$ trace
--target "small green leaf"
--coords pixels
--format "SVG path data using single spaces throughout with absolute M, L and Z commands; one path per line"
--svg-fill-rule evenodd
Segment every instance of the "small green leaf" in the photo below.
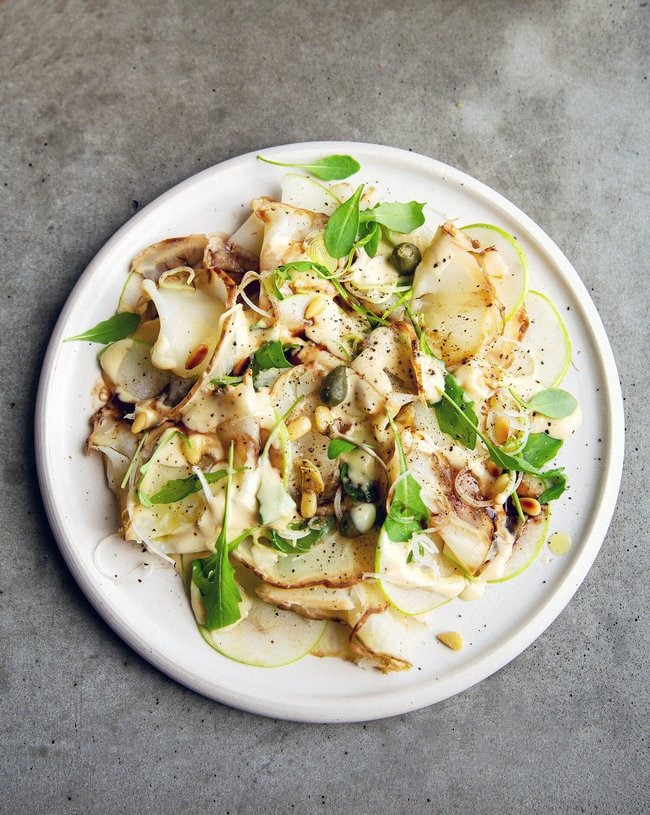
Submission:
M 445 377 L 445 391 L 442 398 L 434 407 L 440 430 L 458 441 L 470 450 L 476 449 L 476 427 L 478 420 L 473 408 L 473 402 L 468 400 L 463 390 L 453 375 L 448 372 Z M 464 423 L 459 416 L 459 410 L 467 417 L 468 421 Z M 456 405 L 457 411 L 452 405 Z
M 92 328 L 81 334 L 64 339 L 64 342 L 77 341 L 85 341 L 103 344 L 108 344 L 125 338 L 129 336 L 135 331 L 139 324 L 141 319 L 139 315 L 128 312 L 121 312 L 104 321 L 100 322 Z
M 546 485 L 545 491 L 540 495 L 538 499 L 541 504 L 547 503 L 560 497 L 566 489 L 568 482 L 566 475 L 561 468 L 556 470 L 550 470 L 544 473 L 541 473 L 539 477 L 543 479 Z
M 344 179 L 354 174 L 360 170 L 360 163 L 348 155 L 332 155 L 308 164 L 286 163 L 270 160 L 265 158 L 257 154 L 257 159 L 272 165 L 286 167 L 303 169 L 318 178 L 325 181 L 340 180 Z
M 357 445 L 347 439 L 335 438 L 329 442 L 327 453 L 328 459 L 332 460 L 335 459 L 342 454 L 356 449 Z
M 265 530 L 264 535 L 274 549 L 287 554 L 303 553 L 309 551 L 314 543 L 333 530 L 335 523 L 334 515 L 302 522 L 289 524 L 289 530 L 299 530 L 310 529 L 309 533 L 298 540 L 293 540 L 283 537 L 280 532 L 272 529 Z
M 541 467 L 556 456 L 563 443 L 562 441 L 554 438 L 544 433 L 531 433 L 521 454 L 523 458 L 535 467 Z
M 324 234 L 325 245 L 328 252 L 334 259 L 348 256 L 353 249 L 359 227 L 359 202 L 365 185 L 359 185 L 354 194 L 336 209 L 329 219 Z
M 535 412 L 552 419 L 561 419 L 565 418 L 574 412 L 578 404 L 577 400 L 573 395 L 566 391 L 558 388 L 550 388 L 542 391 L 538 393 L 527 403 L 527 407 Z
M 182 479 L 174 479 L 165 483 L 161 489 L 149 497 L 151 504 L 165 504 L 177 502 L 201 490 L 202 486 L 198 476 L 193 475 Z M 227 470 L 218 470 L 204 473 L 205 480 L 209 484 L 215 483 L 227 476 Z M 240 468 L 235 468 L 234 472 L 241 472 L 248 468 L 242 467 Z
M 372 208 L 360 212 L 360 222 L 372 221 L 380 224 L 392 231 L 400 233 L 408 233 L 423 225 L 425 221 L 423 211 L 424 204 L 412 201 L 403 203 L 381 203 Z
M 267 370 L 274 368 L 289 368 L 294 366 L 286 359 L 285 353 L 285 349 L 290 350 L 297 346 L 283 346 L 279 340 L 268 341 L 255 352 L 252 365 L 253 377 L 255 379 L 260 371 Z
M 356 243 L 358 248 L 363 247 L 370 258 L 376 255 L 382 234 L 381 227 L 378 223 L 374 222 L 360 223 L 359 232 L 359 238 Z

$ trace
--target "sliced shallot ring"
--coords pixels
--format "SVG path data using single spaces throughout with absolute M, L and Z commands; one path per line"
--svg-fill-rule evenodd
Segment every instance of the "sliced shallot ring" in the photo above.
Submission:
M 251 270 L 246 272 L 237 288 L 237 296 L 240 296 L 245 303 L 255 312 L 267 319 L 272 319 L 273 315 L 256 305 L 248 296 L 245 291 L 245 287 L 253 280 L 256 280 L 261 283 L 261 274 Z

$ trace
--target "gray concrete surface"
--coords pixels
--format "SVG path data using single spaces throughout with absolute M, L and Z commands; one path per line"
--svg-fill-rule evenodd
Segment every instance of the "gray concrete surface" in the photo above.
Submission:
M 649 809 L 647 777 L 647 586 L 648 260 L 648 3 L 595 0 L 471 2 L 295 1 L 141 2 L 6 2 L 0 5 L 0 199 L 2 211 L 2 501 L 0 591 L 2 603 L 0 801 L 1 813 L 346 813 L 641 813 Z M 626 399 L 628 443 L 620 503 L 600 557 L 573 601 L 546 633 L 512 664 L 464 694 L 418 713 L 366 725 L 311 726 L 267 720 L 224 708 L 175 684 L 135 655 L 92 610 L 63 565 L 40 503 L 33 462 L 32 423 L 37 377 L 50 331 L 75 281 L 94 254 L 135 209 L 202 168 L 251 149 L 311 139 L 354 139 L 411 148 L 457 166 L 504 193 L 537 221 L 566 252 L 592 293 L 613 342 Z

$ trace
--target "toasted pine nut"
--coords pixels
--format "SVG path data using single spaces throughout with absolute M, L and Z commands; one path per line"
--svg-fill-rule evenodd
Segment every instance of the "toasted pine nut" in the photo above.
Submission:
M 317 510 L 317 497 L 315 493 L 311 492 L 303 492 L 301 498 L 300 513 L 303 518 L 308 519 L 314 516 Z
M 324 296 L 319 294 L 312 298 L 305 311 L 305 318 L 310 320 L 322 313 L 325 309 L 327 305 L 327 300 Z
M 508 421 L 505 417 L 500 416 L 496 418 L 494 425 L 494 433 L 495 441 L 499 444 L 503 444 L 508 440 L 510 433 L 510 425 Z
M 437 634 L 437 639 L 442 643 L 452 650 L 459 651 L 464 647 L 464 640 L 462 634 L 456 631 L 448 631 Z
M 523 511 L 526 514 L 533 517 L 539 515 L 541 511 L 541 506 L 538 500 L 534 498 L 526 496 L 528 497 L 520 497 L 520 504 Z
M 141 432 L 146 428 L 147 424 L 147 417 L 145 413 L 139 413 L 134 419 L 131 426 L 131 431 L 133 434 L 137 434 Z
M 136 410 L 136 414 L 131 426 L 131 431 L 133 434 L 137 434 L 154 425 L 157 419 L 157 414 L 146 408 L 140 410 Z
M 302 437 L 311 430 L 311 422 L 308 416 L 303 415 L 288 423 L 287 426 L 287 431 L 291 441 L 296 441 Z
M 186 370 L 191 370 L 195 368 L 203 362 L 208 353 L 209 349 L 206 344 L 198 344 L 189 354 L 186 360 L 185 365 Z
M 195 433 L 188 435 L 187 440 L 183 440 L 184 455 L 189 464 L 194 465 L 198 464 L 203 454 L 203 444 L 204 440 L 201 434 Z
M 331 410 L 326 405 L 319 405 L 314 412 L 314 422 L 319 433 L 325 434 L 330 426 L 334 418 Z
M 510 483 L 510 476 L 506 473 L 502 473 L 494 482 L 492 486 L 491 493 L 491 497 L 496 497 L 506 489 Z
M 503 472 L 501 467 L 500 467 L 490 460 L 487 462 L 486 467 L 487 472 L 494 478 L 497 478 Z

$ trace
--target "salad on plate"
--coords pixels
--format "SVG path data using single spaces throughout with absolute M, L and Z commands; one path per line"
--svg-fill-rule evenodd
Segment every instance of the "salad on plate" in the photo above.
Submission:
M 444 220 L 426 203 L 382 200 L 369 184 L 344 181 L 362 169 L 350 156 L 328 156 L 308 165 L 290 166 L 277 198 L 261 196 L 251 201 L 250 214 L 235 234 L 192 234 L 137 248 L 114 315 L 75 339 L 101 343 L 99 406 L 93 417 L 87 449 L 103 454 L 109 483 L 119 502 L 119 535 L 138 544 L 178 570 L 204 641 L 229 658 L 252 665 L 278 667 L 310 654 L 339 657 L 386 673 L 411 668 L 413 644 L 424 626 L 436 626 L 436 608 L 451 601 L 476 599 L 532 564 L 547 536 L 551 503 L 562 496 L 568 481 L 566 471 L 552 463 L 563 444 L 577 429 L 581 416 L 576 397 L 559 387 L 571 360 L 571 342 L 556 308 L 544 294 L 529 288 L 527 259 L 516 239 L 497 226 Z M 441 631 L 438 639 L 453 649 L 463 646 L 459 632 Z

